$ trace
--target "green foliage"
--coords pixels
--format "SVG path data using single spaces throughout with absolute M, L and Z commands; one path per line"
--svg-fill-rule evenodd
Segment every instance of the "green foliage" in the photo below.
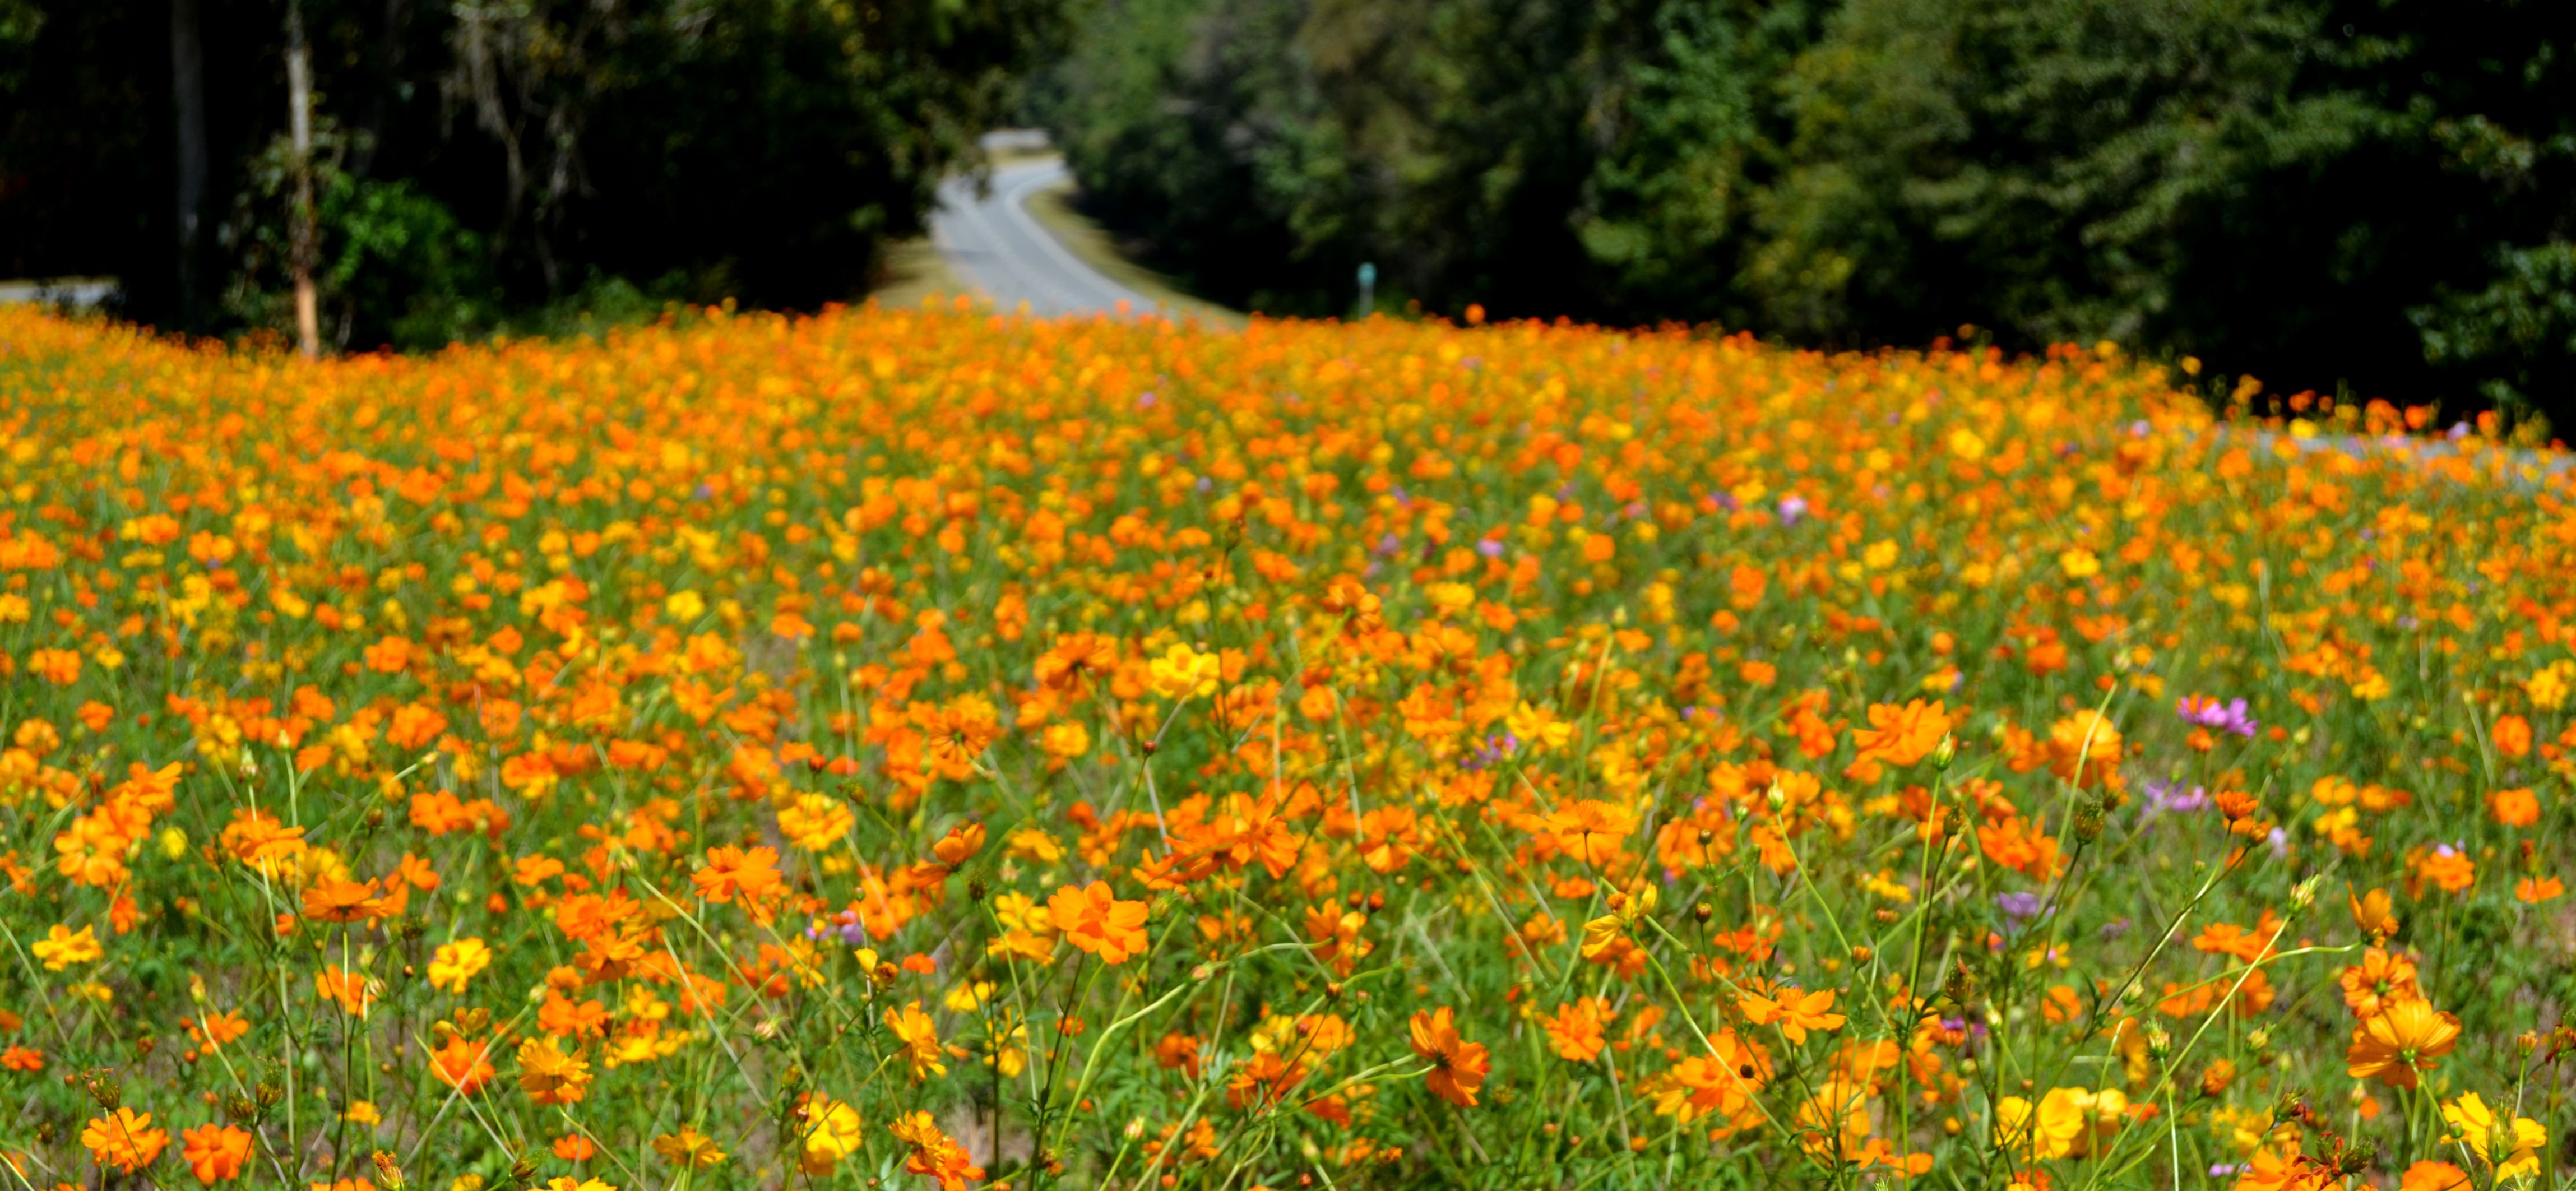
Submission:
M 2566 372 L 2535 353 L 2570 294 L 2546 249 L 2576 233 L 2576 103 L 2568 76 L 2576 10 L 2512 0 L 2441 6 L 2394 0 L 1856 0 L 1811 5 L 1689 0 L 1431 0 L 1155 0 L 1108 5 L 1039 93 L 1102 214 L 1224 297 L 1319 313 L 1346 307 L 1351 263 L 1377 260 L 1395 292 L 1452 313 L 1475 301 L 1512 315 L 1712 319 L 1820 345 L 1919 342 L 1971 321 L 2013 346 L 2110 338 L 2152 351 L 2199 354 L 2280 388 L 2358 386 L 2390 396 L 2567 406 Z
M 338 347 L 385 345 L 420 351 L 491 332 L 505 308 L 481 237 L 462 226 L 451 209 L 410 181 L 383 182 L 355 177 L 341 165 L 342 136 L 327 125 L 318 135 L 316 220 L 320 251 L 314 276 L 325 337 Z M 226 311 L 239 325 L 290 335 L 294 324 L 288 224 L 284 199 L 292 185 L 291 149 L 282 136 L 253 163 L 232 219 L 222 230 L 237 263 L 222 299 Z
M 547 318 L 624 278 L 624 293 L 807 307 L 864 296 L 878 270 L 884 241 L 920 231 L 938 180 L 967 157 L 1013 95 L 1013 82 L 1058 40 L 1064 0 L 538 0 L 468 5 L 299 0 L 315 71 L 315 187 L 326 339 L 348 348 L 421 347 Z M 176 247 L 173 56 L 167 0 L 0 0 L 0 95 L 16 84 L 27 100 L 0 118 L 0 275 L 98 273 L 122 276 L 134 316 L 177 322 L 189 307 Z M 219 320 L 193 329 L 232 332 L 283 325 L 292 164 L 282 145 L 289 108 L 282 84 L 286 0 L 202 0 L 210 173 L 203 216 L 224 256 L 201 274 L 224 296 Z
M 2434 362 L 2486 366 L 2497 373 L 2484 386 L 2484 394 L 2501 408 L 2530 408 L 2534 394 L 2564 394 L 2576 380 L 2576 245 L 2560 241 L 2500 252 L 2496 281 L 2474 293 L 2444 293 L 2438 302 L 2408 311 L 2422 332 L 2427 358 Z

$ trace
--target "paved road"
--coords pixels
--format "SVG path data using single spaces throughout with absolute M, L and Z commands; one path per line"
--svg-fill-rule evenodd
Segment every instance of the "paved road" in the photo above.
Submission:
M 939 188 L 940 207 L 931 217 L 932 240 L 958 278 L 990 297 L 1001 311 L 1024 308 L 1033 315 L 1119 314 L 1123 302 L 1127 313 L 1140 315 L 1157 309 L 1157 304 L 1108 278 L 1078 258 L 1030 215 L 1024 206 L 1029 197 L 1070 178 L 1060 158 L 1050 157 L 1003 166 L 992 173 L 989 192 L 979 196 L 971 179 L 951 178 Z

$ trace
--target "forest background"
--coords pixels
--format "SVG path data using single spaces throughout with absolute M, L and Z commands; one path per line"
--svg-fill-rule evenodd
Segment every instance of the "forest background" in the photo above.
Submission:
M 295 164 L 309 161 L 316 209 L 313 257 L 326 348 L 424 348 L 547 322 L 565 309 L 649 312 L 682 300 L 803 309 L 864 296 L 883 275 L 888 244 L 921 232 L 940 177 L 976 165 L 975 134 L 1015 121 L 1048 127 L 1085 187 L 1082 202 L 1136 256 L 1211 300 L 1277 314 L 1352 314 L 1362 263 L 1386 311 L 1708 324 L 1816 346 L 1918 345 L 1966 330 L 2012 348 L 2100 339 L 2298 388 L 2572 421 L 2576 394 L 2576 6 L 2529 0 L 847 0 L 0 0 L 0 276 L 115 275 L 128 318 L 225 336 L 289 328 Z M 298 160 L 288 139 L 287 63 L 299 31 L 313 67 L 314 151 Z

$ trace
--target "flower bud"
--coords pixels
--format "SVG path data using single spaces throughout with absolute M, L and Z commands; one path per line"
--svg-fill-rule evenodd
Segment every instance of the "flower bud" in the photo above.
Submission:
M 1954 968 L 1942 985 L 1942 995 L 1958 1005 L 1966 1005 L 1975 994 L 1975 981 L 1964 962 L 1954 962 Z
M 2105 826 L 2105 807 L 2098 795 L 2086 797 L 2078 806 L 2074 815 L 2072 829 L 2074 836 L 2080 841 L 2088 843 L 2098 838 L 2103 833 Z
M 84 1089 L 95 1103 L 104 1111 L 112 1113 L 121 1105 L 121 1085 L 113 1072 L 102 1069 L 88 1073 L 84 1081 Z
M 1946 772 L 1956 759 L 1957 747 L 1955 735 L 1945 733 L 1931 755 L 1937 771 Z

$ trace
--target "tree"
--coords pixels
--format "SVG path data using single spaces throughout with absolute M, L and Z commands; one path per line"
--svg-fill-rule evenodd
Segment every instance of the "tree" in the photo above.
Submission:
M 1062 0 L 473 0 L 0 0 L 0 83 L 13 98 L 0 144 L 0 274 L 112 273 L 124 279 L 130 314 L 191 326 L 190 296 L 222 292 L 209 329 L 292 326 L 294 241 L 288 219 L 298 178 L 310 177 L 317 232 L 311 250 L 322 339 L 354 349 L 489 328 L 519 313 L 611 284 L 701 299 L 803 307 L 864 294 L 886 238 L 919 231 L 940 177 L 973 161 L 973 139 L 1003 111 L 1015 81 L 1061 36 Z M 312 122 L 309 153 L 298 155 L 289 129 L 287 12 L 295 7 L 310 45 Z

